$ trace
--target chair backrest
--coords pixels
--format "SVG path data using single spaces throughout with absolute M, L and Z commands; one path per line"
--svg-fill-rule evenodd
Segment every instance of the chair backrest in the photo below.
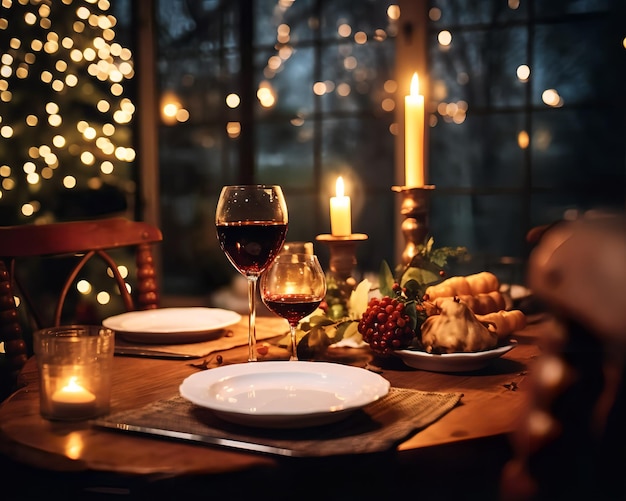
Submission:
M 72 285 L 90 259 L 96 256 L 106 263 L 118 287 L 126 311 L 158 308 L 160 300 L 156 267 L 152 245 L 163 240 L 161 230 L 147 223 L 116 217 L 81 221 L 0 227 L 0 342 L 4 343 L 4 360 L 0 367 L 0 400 L 9 387 L 15 384 L 15 378 L 30 354 L 24 335 L 23 318 L 28 321 L 32 330 L 62 323 L 64 307 Z M 61 281 L 60 291 L 54 291 L 55 305 L 51 320 L 46 318 L 19 271 L 21 264 L 33 259 L 45 260 L 59 256 L 72 257 L 69 272 Z M 136 285 L 131 294 L 127 289 L 125 281 L 112 254 L 114 249 L 129 248 L 134 250 L 136 267 Z M 20 308 L 16 306 L 15 298 L 19 298 Z M 42 264 L 41 273 L 47 273 Z

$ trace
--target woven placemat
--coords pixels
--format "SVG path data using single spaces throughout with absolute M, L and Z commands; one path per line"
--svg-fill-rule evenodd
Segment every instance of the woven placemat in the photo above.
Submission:
M 166 436 L 194 442 L 296 457 L 314 457 L 369 453 L 389 451 L 454 408 L 462 397 L 462 393 L 439 393 L 397 388 L 391 388 L 389 393 L 383 398 L 350 414 L 345 418 L 335 423 L 299 429 L 261 429 L 232 424 L 219 419 L 210 410 L 196 406 L 179 396 L 155 402 L 139 409 L 124 411 L 93 421 L 94 425 L 120 431 L 128 431 L 160 436 Z
M 214 339 L 192 343 L 164 344 L 148 343 L 136 343 L 127 341 L 122 336 L 116 337 L 116 346 L 121 347 L 133 347 L 146 348 L 176 355 L 184 355 L 197 358 L 206 357 L 212 353 L 248 344 L 248 320 L 243 318 L 240 322 L 224 330 L 219 336 Z M 257 341 L 261 341 L 273 338 L 288 332 L 285 320 L 277 317 L 264 319 L 262 328 L 257 327 L 256 334 Z

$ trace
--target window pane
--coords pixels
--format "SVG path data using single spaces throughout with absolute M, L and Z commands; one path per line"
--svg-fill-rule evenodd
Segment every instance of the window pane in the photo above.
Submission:
M 289 225 L 287 237 L 287 241 L 308 241 L 313 242 L 315 251 L 321 244 L 315 243 L 314 238 L 318 233 L 315 231 L 317 216 L 317 212 L 311 209 L 317 207 L 318 201 L 318 197 L 316 194 L 303 192 L 303 190 L 287 186 L 283 190 L 288 208 L 289 216 Z
M 314 8 L 316 2 L 312 0 L 301 0 L 280 2 L 276 0 L 254 0 L 254 10 L 255 20 L 254 39 L 255 45 L 273 46 L 277 44 L 298 44 L 311 41 L 315 34 L 314 30 L 318 24 Z
M 390 3 L 376 0 L 363 0 L 356 2 L 352 0 L 325 0 L 322 3 L 321 32 L 322 38 L 353 38 L 359 32 L 361 37 L 363 34 L 369 38 L 385 36 L 382 32 L 390 30 L 395 34 L 395 27 L 390 26 L 387 16 L 387 9 Z M 339 26 L 350 29 L 346 32 L 338 33 Z
M 432 217 L 433 234 L 438 244 L 467 245 L 476 252 L 523 257 L 529 250 L 521 235 L 531 227 L 560 219 L 566 210 L 598 207 L 623 208 L 626 176 L 623 114 L 618 105 L 624 76 L 622 32 L 619 13 L 624 3 L 603 1 L 566 1 L 534 2 L 535 13 L 526 9 L 527 2 L 508 1 L 511 16 L 505 15 L 505 3 L 442 0 L 432 2 L 430 54 L 431 62 L 431 118 L 429 163 L 431 181 L 437 186 Z M 436 36 L 447 26 L 453 39 L 450 46 L 440 46 Z M 528 64 L 529 74 L 517 73 L 525 68 Z
M 164 124 L 170 126 L 180 123 L 189 122 L 197 124 L 239 119 L 239 109 L 231 109 L 226 106 L 225 99 L 226 94 L 239 91 L 238 82 L 234 80 L 239 62 L 235 53 L 218 55 L 217 53 L 200 56 L 181 56 L 174 58 L 161 59 L 158 66 L 161 92 L 160 108 Z M 166 114 L 165 105 L 174 105 L 173 112 Z M 180 115 L 181 109 L 184 114 Z
M 368 240 L 357 245 L 358 268 L 360 272 L 368 271 L 377 273 L 383 260 L 393 267 L 396 263 L 394 252 L 394 244 L 396 225 L 401 224 L 402 220 L 395 210 L 394 202 L 397 195 L 391 191 L 391 187 L 384 185 L 377 191 L 369 191 L 364 194 L 364 203 L 353 222 L 353 232 L 368 234 Z
M 392 92 L 385 90 L 385 83 L 393 79 L 394 71 L 394 48 L 393 41 L 388 42 L 363 45 L 357 45 L 344 43 L 327 47 L 322 52 L 323 65 L 321 75 L 325 85 L 325 91 L 322 100 L 323 110 L 330 113 L 335 112 L 367 110 L 379 115 L 386 111 L 392 111 L 395 104 L 394 97 L 395 85 Z M 383 100 L 387 100 L 386 110 L 383 109 Z
M 322 160 L 323 172 L 329 175 L 344 175 L 348 172 L 363 189 L 384 186 L 391 191 L 391 187 L 394 183 L 393 152 L 393 137 L 389 131 L 389 125 L 390 119 L 386 120 L 354 118 L 328 119 L 324 124 L 322 150 Z
M 259 51 L 255 57 L 257 94 L 256 99 L 256 111 L 260 120 L 277 115 L 286 116 L 290 118 L 298 117 L 302 118 L 311 114 L 313 110 L 313 101 L 314 61 L 315 57 L 313 48 L 302 48 L 293 51 L 289 58 L 282 60 L 279 68 L 273 71 L 269 70 L 270 59 L 279 57 L 276 51 Z M 259 94 L 261 89 L 268 94 L 264 95 Z
M 616 66 L 618 49 L 623 50 L 618 44 L 619 40 L 609 28 L 609 19 L 602 19 L 573 23 L 537 26 L 535 40 L 535 64 L 532 69 L 533 89 L 533 102 L 537 105 L 543 104 L 545 100 L 543 93 L 548 89 L 555 89 L 562 100 L 558 106 L 576 104 L 582 102 L 597 101 L 620 93 L 624 82 L 615 76 L 615 71 L 624 75 L 624 64 Z
M 465 25 L 474 24 L 491 23 L 496 21 L 519 20 L 525 18 L 527 11 L 527 1 L 519 0 L 509 0 L 508 2 L 500 0 L 436 0 L 431 2 L 432 7 L 438 9 L 435 13 L 431 8 L 430 15 L 436 26 L 455 24 L 461 24 Z
M 607 198 L 601 193 L 596 193 L 586 194 L 582 203 L 580 192 L 563 190 L 555 193 L 536 193 L 531 198 L 531 226 L 537 226 L 548 223 L 552 223 L 561 220 L 567 215 L 570 217 L 574 214 L 583 212 L 592 209 L 596 209 L 623 210 L 623 208 L 611 206 L 606 204 Z
M 577 187 L 589 192 L 600 191 L 609 198 L 620 201 L 626 181 L 624 165 L 624 139 L 614 132 L 620 128 L 620 117 L 593 109 L 560 109 L 535 114 L 535 126 L 533 136 L 533 182 L 537 187 L 559 189 Z
M 300 188 L 313 186 L 314 180 L 313 159 L 312 122 L 306 122 L 301 125 L 295 125 L 290 122 L 282 122 L 278 123 L 264 123 L 257 127 L 257 148 L 258 152 L 257 179 L 259 183 L 274 184 L 280 184 L 283 188 L 292 187 Z
M 228 138 L 224 138 L 221 128 L 180 126 L 162 129 L 160 139 L 169 146 L 161 151 L 159 164 L 161 191 L 161 226 L 167 245 L 162 246 L 163 269 L 165 270 L 163 287 L 170 293 L 188 294 L 202 292 L 210 284 L 227 283 L 232 273 L 230 264 L 223 259 L 223 252 L 219 248 L 216 240 L 213 216 L 217 200 L 215 194 L 223 184 L 235 183 L 234 171 L 223 167 L 235 162 L 228 156 L 236 156 L 236 150 Z
M 182 52 L 186 51 L 192 53 L 217 51 L 225 47 L 233 47 L 238 45 L 238 26 L 237 22 L 238 2 L 225 2 L 193 0 L 189 1 L 177 0 L 157 0 L 157 21 L 159 50 L 165 52 L 169 51 Z
M 547 2 L 545 1 L 535 2 L 535 7 L 538 16 L 561 16 L 565 14 L 573 14 L 590 12 L 605 11 L 610 10 L 611 2 L 616 3 L 621 1 L 609 0 L 551 0 Z
M 199 294 L 211 288 L 228 282 L 234 271 L 219 247 L 215 234 L 214 211 L 221 186 L 235 183 L 238 177 L 240 108 L 226 105 L 226 96 L 232 93 L 241 94 L 240 70 L 241 64 L 238 48 L 238 3 L 162 1 L 158 3 L 158 54 L 157 67 L 160 96 L 159 155 L 160 203 L 161 225 L 165 243 L 161 250 L 164 271 L 163 288 L 167 294 Z
M 440 188 L 503 188 L 520 187 L 524 180 L 524 160 L 523 151 L 518 144 L 518 135 L 524 128 L 524 117 L 521 113 L 509 114 L 469 115 L 462 124 L 440 121 L 431 131 L 431 147 L 436 153 L 431 157 L 429 172 L 431 182 Z
M 523 104 L 525 95 L 525 84 L 517 78 L 517 69 L 520 65 L 528 63 L 527 50 L 527 31 L 523 28 L 507 28 L 473 31 L 454 31 L 451 46 L 440 46 L 434 33 L 430 43 L 432 64 L 430 73 L 433 87 L 433 96 L 437 101 L 448 102 L 463 100 L 473 108 L 482 107 L 494 107 L 519 106 Z
M 474 265 L 479 268 L 488 269 L 500 260 L 503 256 L 522 257 L 522 252 L 526 229 L 519 222 L 523 221 L 524 203 L 522 195 L 501 194 L 477 197 L 472 195 L 452 195 L 438 194 L 436 189 L 432 197 L 430 218 L 437 246 L 466 246 L 475 260 Z

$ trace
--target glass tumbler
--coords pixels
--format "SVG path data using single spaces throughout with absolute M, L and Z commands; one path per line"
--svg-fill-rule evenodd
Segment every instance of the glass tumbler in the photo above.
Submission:
M 40 378 L 40 406 L 42 417 L 52 420 L 83 420 L 97 417 L 108 413 L 110 408 L 112 368 L 114 349 L 114 332 L 110 329 L 95 325 L 70 325 L 41 329 L 33 333 L 34 349 L 37 360 Z

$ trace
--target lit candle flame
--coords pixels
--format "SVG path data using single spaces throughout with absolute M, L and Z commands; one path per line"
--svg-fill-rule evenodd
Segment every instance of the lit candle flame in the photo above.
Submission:
M 340 175 L 337 179 L 336 184 L 336 196 L 339 197 L 343 197 L 344 195 L 344 183 L 343 179 Z
M 416 71 L 413 75 L 410 86 L 410 92 L 411 96 L 415 96 L 415 97 L 419 95 L 419 80 L 417 72 Z
M 80 392 L 85 391 L 83 387 L 77 383 L 77 378 L 76 376 L 72 376 L 71 378 L 70 376 L 68 383 L 64 386 L 62 390 L 66 392 Z

